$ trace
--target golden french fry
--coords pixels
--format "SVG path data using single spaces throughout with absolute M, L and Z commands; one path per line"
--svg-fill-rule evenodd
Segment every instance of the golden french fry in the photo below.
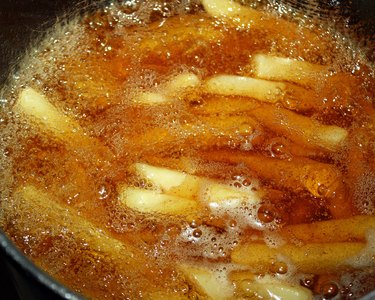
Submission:
M 224 115 L 241 114 L 246 113 L 251 110 L 260 106 L 260 104 L 258 101 L 251 99 L 247 97 L 230 97 L 219 95 L 207 95 L 203 101 L 203 102 L 196 106 L 192 106 L 191 110 L 195 113 L 199 115 Z
M 84 277 L 89 281 L 85 283 L 84 291 L 87 296 L 96 295 L 102 295 L 98 282 L 97 273 L 93 271 L 96 264 L 103 264 L 96 266 L 113 270 L 115 266 L 120 273 L 113 273 L 114 280 L 123 280 L 124 284 L 122 292 L 128 294 L 128 286 L 133 280 L 142 281 L 147 290 L 143 291 L 146 295 L 150 293 L 162 292 L 173 295 L 171 291 L 164 288 L 162 283 L 150 273 L 148 268 L 143 267 L 146 265 L 150 268 L 155 267 L 153 262 L 143 254 L 141 250 L 129 243 L 123 242 L 111 237 L 109 233 L 98 227 L 73 210 L 58 203 L 57 199 L 45 192 L 33 186 L 28 185 L 17 189 L 12 204 L 13 209 L 11 213 L 14 217 L 12 222 L 16 229 L 18 234 L 27 236 L 38 242 L 26 244 L 31 252 L 33 260 L 44 269 L 55 270 L 54 277 L 60 280 L 66 276 L 66 268 L 76 268 L 76 264 L 80 263 L 84 266 L 89 259 L 92 266 Z M 56 269 L 56 262 L 44 257 L 52 254 L 46 246 L 53 247 L 53 241 L 60 242 L 63 236 L 66 252 L 62 253 L 60 258 L 64 263 L 61 269 Z M 20 214 L 30 216 L 31 211 L 34 219 L 33 223 L 28 219 L 19 218 Z M 179 277 L 178 284 L 184 284 L 184 278 Z M 121 274 L 126 274 L 126 280 Z
M 161 128 L 155 128 L 148 131 L 139 137 L 137 142 L 141 151 L 145 151 L 149 148 L 157 146 L 162 148 L 178 144 L 188 143 L 190 147 L 201 148 L 216 146 L 224 146 L 237 147 L 247 142 L 249 136 L 254 133 L 255 129 L 259 127 L 259 123 L 249 116 L 201 116 L 200 118 L 196 118 L 193 122 L 181 124 L 174 124 L 173 129 Z
M 278 108 L 270 105 L 264 105 L 249 112 L 249 113 L 263 125 L 279 134 L 287 137 L 291 140 L 299 144 L 309 147 L 321 148 L 330 151 L 336 151 L 343 146 L 348 134 L 347 129 L 332 125 L 324 125 L 315 120 L 312 119 L 282 108 Z
M 238 164 L 243 163 L 256 172 L 262 178 L 269 180 L 281 187 L 295 190 L 301 188 L 308 190 L 313 195 L 317 197 L 324 197 L 329 196 L 339 190 L 341 179 L 341 174 L 333 165 L 318 162 L 305 158 L 294 158 L 291 160 L 282 160 L 274 158 L 268 158 L 260 155 L 237 151 L 232 151 L 222 150 L 220 151 L 211 151 L 208 153 L 202 152 L 201 155 L 212 160 Z
M 226 282 L 226 278 L 220 278 L 224 275 L 222 274 L 203 267 L 185 264 L 180 264 L 179 268 L 185 276 L 195 287 L 201 294 L 208 296 L 208 298 L 213 300 L 220 299 L 230 299 L 233 294 L 233 287 Z
M 259 78 L 263 79 L 279 81 L 288 81 L 303 85 L 311 86 L 313 84 L 321 77 L 328 73 L 328 67 L 326 66 L 314 64 L 285 57 L 280 57 L 261 54 L 253 55 L 252 61 L 254 70 L 254 75 Z
M 261 270 L 269 270 L 273 262 L 282 261 L 289 262 L 296 266 L 300 272 L 318 274 L 333 272 L 343 267 L 349 267 L 347 260 L 356 256 L 366 245 L 366 243 L 350 242 L 342 243 L 318 243 L 306 244 L 300 247 L 290 244 L 285 245 L 278 248 L 270 248 L 266 244 L 248 243 L 239 246 L 232 252 L 231 257 L 233 262 L 239 264 L 251 266 L 252 269 Z
M 366 239 L 366 234 L 371 228 L 375 228 L 375 216 L 360 215 L 349 218 L 334 220 L 323 221 L 306 224 L 290 225 L 283 228 L 280 233 L 282 237 L 286 238 L 288 240 L 293 241 L 298 240 L 307 243 L 317 243 L 346 242 L 357 241 L 364 242 Z
M 156 191 L 137 188 L 123 187 L 120 191 L 120 202 L 130 208 L 143 213 L 158 213 L 170 215 L 194 215 L 199 213 L 199 203 L 192 199 L 180 197 L 172 195 L 162 194 Z
M 262 178 L 267 180 L 280 189 L 287 189 L 295 191 L 302 190 L 307 190 L 314 196 L 318 198 L 325 197 L 329 200 L 327 205 L 332 215 L 336 218 L 347 218 L 351 215 L 350 204 L 347 197 L 345 187 L 342 181 L 342 175 L 333 165 L 322 163 L 306 158 L 296 157 L 291 160 L 282 160 L 274 158 L 268 158 L 260 155 L 237 151 L 219 150 L 221 151 L 200 152 L 201 157 L 211 160 L 235 164 L 244 164 L 256 173 Z
M 194 15 L 182 15 L 175 17 L 171 17 L 164 20 L 166 26 L 160 26 L 160 22 L 151 23 L 148 32 L 151 34 L 145 38 L 139 43 L 139 47 L 142 51 L 146 51 L 149 53 L 156 53 L 161 49 L 165 49 L 169 51 L 172 55 L 174 51 L 181 51 L 181 45 L 183 45 L 183 49 L 188 53 L 194 49 L 197 45 L 193 42 L 198 40 L 202 43 L 217 43 L 217 41 L 224 38 L 224 33 L 217 29 L 213 23 L 209 20 L 205 20 L 199 17 L 195 17 Z M 180 47 L 174 47 L 171 45 L 177 45 Z
M 276 82 L 259 79 L 248 77 L 232 75 L 218 75 L 213 77 L 212 77 L 205 81 L 203 88 L 205 92 L 210 93 L 221 95 L 230 96 L 244 96 L 256 99 L 265 102 L 274 103 L 283 99 L 286 85 L 281 82 Z

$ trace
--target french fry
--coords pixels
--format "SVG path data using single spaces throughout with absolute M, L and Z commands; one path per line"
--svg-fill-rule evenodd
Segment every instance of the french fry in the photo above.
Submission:
M 203 116 L 197 118 L 190 123 L 176 124 L 171 129 L 163 128 L 154 128 L 139 136 L 137 143 L 140 147 L 140 151 L 144 151 L 156 145 L 159 147 L 168 147 L 172 145 L 187 143 L 191 146 L 197 148 L 202 148 L 214 146 L 222 146 L 237 147 L 246 142 L 249 136 L 259 127 L 259 123 L 251 117 L 247 116 Z
M 142 163 L 136 163 L 134 166 L 137 175 L 143 178 L 152 183 L 154 187 L 160 189 L 164 193 L 192 199 L 196 199 L 196 198 L 199 193 L 200 185 L 207 180 L 199 177 L 182 172 L 165 168 L 157 167 Z
M 279 300 L 279 299 L 298 300 L 313 300 L 313 295 L 312 291 L 308 289 L 301 286 L 293 285 L 284 282 L 273 280 L 268 282 L 258 281 L 252 281 L 244 280 L 236 284 L 239 294 L 245 296 L 250 297 L 254 297 L 262 299 Z
M 322 163 L 309 159 L 300 157 L 296 157 L 291 160 L 282 160 L 274 158 L 269 158 L 259 155 L 236 151 L 221 150 L 219 151 L 210 151 L 210 153 L 200 152 L 201 157 L 222 162 L 238 164 L 242 163 L 258 174 L 262 178 L 270 182 L 274 185 L 281 189 L 288 189 L 293 191 L 306 190 L 316 197 L 320 198 L 324 197 L 329 199 L 327 205 L 332 215 L 336 218 L 348 218 L 351 214 L 351 204 L 346 195 L 346 190 L 342 180 L 342 175 L 333 165 Z
M 249 97 L 265 102 L 274 103 L 279 101 L 283 99 L 285 91 L 285 84 L 280 82 L 276 82 L 259 79 L 248 77 L 232 75 L 217 75 L 212 77 L 205 81 L 203 88 L 205 92 L 210 93 L 221 95 L 232 96 L 244 96 Z
M 202 115 L 223 115 L 227 116 L 235 114 L 243 114 L 260 106 L 259 102 L 250 98 L 246 97 L 230 97 L 219 95 L 207 95 L 202 103 L 198 105 L 190 107 L 195 114 Z
M 233 287 L 225 282 L 226 278 L 220 280 L 219 276 L 225 276 L 222 274 L 217 274 L 213 271 L 209 269 L 204 267 L 185 264 L 180 264 L 179 268 L 190 282 L 191 282 L 200 293 L 201 294 L 208 296 L 208 298 L 213 300 L 220 299 L 230 299 L 233 294 Z
M 120 202 L 130 208 L 143 213 L 158 213 L 170 215 L 178 215 L 182 216 L 198 214 L 199 210 L 199 205 L 197 201 L 191 199 L 170 195 L 162 194 L 156 191 L 137 188 L 124 187 L 120 191 Z
M 257 278 L 257 274 L 249 270 L 236 270 L 229 273 L 228 277 L 232 282 L 237 283 L 241 282 L 242 281 L 255 281 Z
M 206 12 L 213 17 L 227 20 L 239 25 L 245 25 L 256 26 L 260 24 L 262 17 L 264 17 L 262 13 L 254 9 L 249 8 L 241 5 L 233 1 L 229 0 L 201 0 L 202 4 Z
M 303 85 L 312 86 L 317 80 L 317 78 L 321 77 L 328 73 L 328 67 L 322 65 L 312 64 L 304 61 L 300 61 L 284 57 L 271 56 L 271 55 L 258 54 L 253 56 L 252 61 L 255 76 L 262 79 L 281 81 L 288 81 Z
M 204 114 L 209 112 L 218 114 L 233 113 L 246 113 L 260 106 L 254 99 L 264 103 L 280 103 L 284 108 L 295 111 L 301 112 L 315 110 L 321 110 L 323 102 L 317 95 L 316 91 L 299 86 L 290 83 L 266 80 L 249 77 L 232 75 L 217 75 L 207 80 L 203 86 L 204 92 L 211 94 L 216 95 L 216 98 L 207 100 L 200 106 Z M 247 101 L 245 97 L 249 98 Z M 233 96 L 237 96 L 235 99 Z
M 240 296 L 251 297 L 261 297 L 267 299 L 288 299 L 303 300 L 312 299 L 312 291 L 299 285 L 293 285 L 289 283 L 270 277 L 271 276 L 260 277 L 248 270 L 243 270 L 239 271 L 233 271 L 228 275 L 229 279 L 233 282 L 236 287 L 236 295 Z
M 66 268 L 76 268 L 77 260 L 84 262 L 94 257 L 96 262 L 100 262 L 106 266 L 114 265 L 120 273 L 127 274 L 126 280 L 122 275 L 120 280 L 124 280 L 125 286 L 123 292 L 128 293 L 127 285 L 134 280 L 142 281 L 147 290 L 142 290 L 145 295 L 158 292 L 173 295 L 170 291 L 165 289 L 161 283 L 149 271 L 155 264 L 136 247 L 113 238 L 107 233 L 69 208 L 59 204 L 57 199 L 43 191 L 33 186 L 28 185 L 18 189 L 15 194 L 13 206 L 17 208 L 13 213 L 28 216 L 32 213 L 34 222 L 26 223 L 31 221 L 20 218 L 14 218 L 18 234 L 25 234 L 30 238 L 35 237 L 40 245 L 54 245 L 50 242 L 63 236 L 70 250 L 62 253 L 60 259 L 64 259 Z M 96 286 L 97 280 L 95 271 L 84 275 L 87 281 L 84 290 L 86 295 L 101 295 L 100 287 Z M 39 248 L 33 256 L 33 260 L 40 266 L 46 269 L 55 269 L 50 265 L 57 263 L 43 258 L 43 252 Z M 64 278 L 66 270 L 57 270 L 54 276 L 58 278 Z M 178 282 L 183 285 L 185 279 L 179 276 Z M 38 247 L 38 244 L 29 243 L 28 247 Z M 43 239 L 47 240 L 43 244 Z M 116 272 L 111 275 L 116 276 Z
M 222 150 L 220 151 L 212 151 L 208 154 L 201 152 L 203 158 L 208 157 L 212 160 L 236 164 L 243 163 L 258 174 L 262 178 L 269 180 L 282 187 L 294 190 L 301 188 L 308 190 L 313 195 L 317 197 L 325 197 L 339 190 L 341 175 L 339 171 L 332 165 L 318 162 L 304 158 L 295 158 L 292 160 L 282 160 L 274 158 L 268 158 L 260 155 L 237 151 L 232 151 Z
M 366 243 L 352 242 L 354 243 L 346 242 L 342 243 L 316 243 L 306 244 L 301 247 L 289 244 L 283 246 L 279 248 L 270 248 L 266 244 L 248 243 L 239 246 L 231 253 L 231 258 L 234 263 L 251 266 L 252 269 L 268 271 L 271 267 L 272 263 L 285 258 L 298 268 L 300 272 L 305 273 L 322 274 L 336 271 L 341 268 L 349 266 L 347 260 L 356 256 L 366 245 Z
M 334 220 L 323 221 L 306 224 L 290 225 L 283 228 L 280 233 L 282 237 L 290 241 L 297 240 L 306 243 L 316 243 L 349 242 L 353 241 L 360 242 L 364 242 L 366 239 L 366 234 L 371 228 L 375 228 L 375 216 L 359 215 L 350 218 Z
M 44 129 L 51 132 L 55 136 L 64 141 L 71 142 L 71 138 L 79 138 L 88 139 L 80 125 L 73 119 L 64 114 L 49 102 L 49 100 L 42 94 L 29 87 L 21 91 L 18 99 L 13 108 L 15 112 L 25 117 L 29 120 L 36 123 Z
M 160 86 L 157 87 L 157 91 L 154 92 L 150 91 L 141 93 L 135 97 L 134 101 L 137 103 L 152 105 L 169 103 L 175 101 L 179 95 L 183 93 L 187 90 L 195 87 L 200 84 L 200 80 L 195 74 L 191 73 L 183 73 L 174 77 Z
M 218 94 L 207 94 L 201 104 L 191 107 L 198 114 L 215 114 L 219 115 L 238 114 L 246 114 L 250 111 L 260 106 L 262 101 L 257 100 L 251 95 L 255 95 L 254 90 L 250 90 L 242 96 L 235 96 L 227 95 L 219 89 L 224 89 L 225 85 L 218 88 Z M 283 89 L 279 91 L 281 95 L 277 95 L 273 100 L 280 104 L 287 109 L 300 112 L 311 111 L 321 111 L 323 102 L 317 95 L 316 91 L 289 83 L 281 83 L 283 84 L 278 86 Z M 242 94 L 242 91 L 235 91 L 234 93 Z M 266 98 L 271 95 L 266 94 Z
M 207 178 L 196 176 L 173 170 L 137 163 L 135 166 L 136 171 L 140 177 L 144 178 L 151 182 L 156 188 L 160 188 L 162 192 L 170 195 L 192 199 L 194 199 L 212 207 L 226 206 L 230 205 L 239 206 L 242 202 L 251 203 L 257 203 L 260 201 L 260 197 L 256 191 L 243 191 L 221 183 L 216 182 Z
M 184 50 L 188 53 L 191 52 L 196 45 L 195 41 L 199 40 L 200 44 L 205 43 L 214 43 L 224 38 L 224 34 L 214 26 L 210 20 L 205 20 L 199 17 L 195 17 L 194 15 L 180 15 L 180 16 L 168 18 L 163 20 L 164 26 L 160 26 L 160 22 L 153 22 L 148 30 L 150 34 L 139 43 L 139 48 L 143 51 L 158 53 L 162 49 L 167 49 L 171 55 L 174 49 L 178 51 Z M 172 47 L 177 44 L 180 47 Z
M 206 12 L 211 16 L 220 20 L 222 20 L 232 25 L 242 29 L 259 29 L 263 30 L 267 33 L 272 34 L 277 37 L 280 35 L 289 40 L 300 40 L 304 45 L 308 45 L 302 37 L 305 37 L 307 41 L 316 45 L 322 45 L 322 38 L 317 34 L 305 28 L 299 28 L 297 24 L 278 18 L 277 17 L 240 4 L 232 0 L 202 0 L 201 2 Z
M 337 151 L 343 146 L 348 134 L 347 129 L 332 125 L 323 125 L 317 121 L 282 108 L 278 108 L 270 105 L 264 105 L 249 112 L 250 114 L 262 124 L 272 130 L 279 134 L 287 137 L 293 141 L 309 148 L 313 147 L 323 149 L 329 151 Z
M 70 117 L 64 114 L 52 104 L 49 101 L 44 95 L 31 88 L 25 88 L 20 94 L 13 108 L 14 111 L 26 119 L 26 121 L 36 126 L 44 132 L 51 135 L 70 147 L 70 150 L 82 152 L 81 155 L 87 155 L 87 151 L 93 155 L 92 161 L 99 162 L 103 160 L 111 160 L 113 156 L 108 148 L 103 145 L 97 140 L 89 136 L 80 125 L 80 124 Z M 95 148 L 95 152 L 91 150 Z

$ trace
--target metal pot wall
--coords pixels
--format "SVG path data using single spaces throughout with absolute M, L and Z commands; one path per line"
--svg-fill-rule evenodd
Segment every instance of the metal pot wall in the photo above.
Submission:
M 36 41 L 41 39 L 48 28 L 54 24 L 57 20 L 70 15 L 89 5 L 94 6 L 103 1 L 87 0 L 88 1 L 74 0 L 0 0 L 0 87 L 5 84 L 10 75 L 17 69 L 17 64 L 22 57 L 25 50 Z M 82 299 L 82 297 L 72 292 L 39 269 L 17 250 L 3 232 L 0 229 L 0 279 L 2 283 L 1 294 L 2 299 L 16 300 L 23 299 L 29 300 L 58 299 Z M 367 55 L 373 63 L 375 59 L 374 49 L 375 33 L 375 0 L 338 0 L 334 1 L 284 0 L 288 4 L 297 9 L 316 16 L 323 20 L 334 20 L 337 27 L 355 39 L 366 48 Z M 362 299 L 364 300 L 375 299 L 375 291 Z

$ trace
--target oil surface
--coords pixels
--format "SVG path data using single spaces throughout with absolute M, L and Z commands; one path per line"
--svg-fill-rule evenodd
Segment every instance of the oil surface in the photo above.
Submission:
M 1 183 L 0 224 L 19 248 L 37 264 L 69 287 L 93 299 L 126 299 L 176 297 L 205 299 L 211 296 L 190 278 L 183 266 L 205 267 L 220 285 L 226 298 L 260 297 L 260 293 L 244 288 L 242 282 L 284 282 L 309 289 L 316 298 L 356 299 L 375 288 L 374 259 L 374 190 L 375 184 L 374 137 L 374 72 L 358 50 L 347 46 L 346 41 L 311 22 L 303 21 L 299 24 L 288 21 L 288 15 L 278 16 L 267 6 L 257 8 L 261 13 L 261 23 L 238 24 L 224 18 L 210 16 L 198 1 L 176 2 L 129 2 L 114 4 L 58 29 L 27 59 L 5 94 L 9 104 L 4 106 L 0 116 L 1 144 Z M 270 104 L 273 94 L 262 101 L 250 95 L 236 95 L 237 87 L 231 95 L 207 91 L 207 80 L 223 74 L 257 78 L 253 60 L 258 54 L 288 58 L 326 67 L 324 73 L 318 72 L 298 82 L 279 80 L 286 87 L 278 101 Z M 297 264 L 281 250 L 285 246 L 301 247 L 320 243 L 330 246 L 335 243 L 364 245 L 361 250 L 336 266 L 310 270 L 306 266 Z M 14 109 L 24 88 L 31 88 L 41 94 L 63 115 L 78 124 L 73 133 L 61 135 L 43 125 L 43 119 L 34 118 Z M 338 241 L 288 236 L 288 228 L 299 225 L 351 219 L 356 216 L 368 216 L 372 225 L 361 237 L 348 235 Z M 124 205 L 124 188 L 188 198 L 199 208 L 172 213 L 160 209 L 145 211 Z M 136 171 L 137 162 L 178 172 L 202 179 L 198 191 L 160 188 L 157 183 Z M 233 252 L 245 244 L 266 245 L 268 249 L 281 249 L 276 260 L 254 265 L 236 262 Z M 319 124 L 318 128 L 337 128 L 347 134 L 344 141 L 333 147 L 319 144 L 320 138 L 311 124 Z M 168 84 L 181 74 L 193 74 L 199 83 L 187 88 L 168 88 Z M 211 200 L 213 182 L 233 193 L 225 201 Z M 156 104 L 142 101 L 147 96 L 163 100 Z M 301 127 L 290 125 L 299 117 L 304 118 Z

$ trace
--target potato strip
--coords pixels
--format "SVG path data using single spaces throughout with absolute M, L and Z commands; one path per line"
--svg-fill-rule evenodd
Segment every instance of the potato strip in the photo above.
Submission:
M 358 241 L 363 242 L 366 240 L 366 234 L 371 228 L 375 228 L 375 216 L 358 215 L 350 218 L 317 222 L 306 224 L 290 225 L 283 228 L 280 232 L 281 236 L 291 241 L 301 241 L 307 243 L 321 243 Z
M 291 285 L 285 282 L 281 282 L 276 280 L 264 281 L 253 281 L 243 280 L 236 284 L 238 290 L 240 294 L 250 298 L 254 297 L 262 299 L 279 300 L 279 299 L 296 300 L 312 300 L 313 296 L 312 291 L 308 289 L 301 286 Z
M 302 36 L 304 36 L 311 42 L 318 44 L 322 43 L 322 38 L 310 30 L 304 28 L 300 28 L 295 24 L 286 20 L 281 19 L 271 15 L 252 8 L 247 6 L 242 5 L 232 0 L 200 0 L 206 12 L 213 17 L 224 21 L 232 25 L 242 29 L 261 29 L 276 35 L 281 35 L 290 40 L 297 39 L 303 42 Z
M 20 94 L 13 108 L 14 111 L 22 116 L 27 122 L 41 130 L 43 133 L 47 133 L 52 137 L 56 138 L 68 146 L 73 151 L 78 152 L 86 157 L 88 152 L 92 157 L 92 161 L 100 162 L 104 160 L 111 160 L 113 156 L 110 150 L 94 138 L 89 136 L 76 120 L 66 115 L 52 104 L 44 95 L 31 88 L 25 88 Z M 95 148 L 95 152 L 91 150 Z
M 281 81 L 288 81 L 299 84 L 311 86 L 316 83 L 317 79 L 328 73 L 328 67 L 322 65 L 312 64 L 304 61 L 300 61 L 284 57 L 271 56 L 271 55 L 258 54 L 253 56 L 252 61 L 255 76 L 263 79 Z
M 89 221 L 85 219 L 76 212 L 57 203 L 57 200 L 45 192 L 33 186 L 28 185 L 18 189 L 15 196 L 13 205 L 17 208 L 14 213 L 16 214 L 21 213 L 27 216 L 32 212 L 35 220 L 32 224 L 27 226 L 22 223 L 26 220 L 17 221 L 20 232 L 26 232 L 30 238 L 35 235 L 42 244 L 42 238 L 47 237 L 47 244 L 50 244 L 53 239 L 58 239 L 64 236 L 67 241 L 71 243 L 71 251 L 64 254 L 68 267 L 75 268 L 74 263 L 78 253 L 78 257 L 82 256 L 82 260 L 91 258 L 84 255 L 93 255 L 98 262 L 102 261 L 106 265 L 113 265 L 128 276 L 122 279 L 126 285 L 133 280 L 143 281 L 142 286 L 147 287 L 148 290 L 141 291 L 146 294 L 154 292 L 161 291 L 167 294 L 170 293 L 162 287 L 164 286 L 156 281 L 153 274 L 148 271 L 155 264 L 145 256 L 141 251 L 130 244 L 122 242 L 111 237 L 105 232 Z M 43 253 L 38 256 L 34 256 L 33 259 L 44 268 L 49 269 L 46 265 L 50 261 L 42 259 Z M 93 285 L 90 290 L 94 295 L 98 289 Z M 86 284 L 90 287 L 90 281 Z M 59 273 L 54 275 L 58 277 Z
M 330 151 L 337 151 L 343 146 L 348 134 L 346 129 L 333 125 L 323 125 L 317 121 L 282 108 L 278 108 L 270 105 L 264 105 L 249 112 L 250 114 L 262 124 L 277 133 L 284 136 L 297 143 L 307 147 L 315 147 Z
M 203 294 L 207 295 L 211 299 L 223 300 L 230 299 L 233 294 L 233 287 L 226 282 L 221 273 L 217 271 L 215 272 L 207 268 L 199 266 L 185 264 L 181 264 L 179 267 L 192 284 Z
M 140 146 L 140 151 L 147 151 L 147 149 L 157 145 L 162 148 L 177 144 L 188 143 L 190 147 L 202 148 L 214 146 L 238 146 L 246 142 L 256 129 L 260 127 L 258 122 L 254 118 L 247 116 L 203 116 L 195 118 L 193 121 L 180 124 L 173 124 L 170 129 L 160 127 L 149 130 L 138 138 L 137 144 Z
M 179 215 L 183 216 L 190 215 L 194 215 L 198 214 L 199 210 L 199 203 L 192 199 L 158 193 L 157 191 L 135 188 L 125 187 L 120 190 L 120 201 L 126 206 L 139 212 L 146 213 L 156 213 L 172 215 Z
M 164 104 L 173 102 L 177 100 L 185 91 L 198 86 L 200 84 L 200 80 L 195 74 L 191 73 L 184 73 L 176 76 L 171 79 L 163 84 L 157 87 L 156 91 L 143 92 L 136 96 L 134 100 L 137 103 L 145 104 L 150 105 Z
M 248 77 L 232 75 L 218 75 L 211 78 L 206 81 L 203 87 L 205 92 L 210 93 L 221 95 L 232 96 L 245 96 L 249 97 L 265 102 L 274 103 L 283 99 L 285 90 L 285 84 L 280 82 L 275 82 L 259 79 Z
M 339 189 L 341 176 L 340 172 L 333 166 L 329 164 L 321 163 L 305 158 L 295 158 L 292 160 L 282 160 L 274 158 L 268 158 L 260 155 L 237 151 L 229 151 L 224 150 L 220 151 L 212 151 L 208 153 L 202 152 L 202 156 L 214 160 L 231 163 L 243 163 L 256 172 L 260 177 L 274 182 L 281 186 L 294 190 L 301 188 L 308 190 L 313 195 L 317 197 L 323 197 L 328 196 Z
M 249 243 L 238 246 L 232 253 L 231 257 L 233 262 L 236 263 L 250 266 L 255 269 L 260 270 L 269 270 L 274 262 L 283 261 L 287 262 L 290 261 L 293 265 L 297 266 L 299 271 L 303 273 L 310 273 L 317 274 L 333 272 L 348 265 L 346 261 L 351 258 L 356 256 L 365 247 L 366 243 L 351 243 L 322 243 L 306 244 L 300 247 L 293 245 L 285 245 L 279 248 L 271 248 L 264 244 Z
M 18 99 L 14 107 L 14 111 L 27 118 L 31 121 L 35 122 L 46 130 L 51 132 L 55 136 L 65 141 L 71 141 L 73 137 L 87 139 L 87 137 L 84 133 L 80 125 L 73 119 L 66 115 L 55 107 L 44 95 L 31 88 L 25 88 L 20 94 Z
M 141 163 L 136 163 L 134 167 L 138 175 L 152 184 L 154 189 L 158 189 L 163 193 L 179 198 L 180 197 L 187 199 L 193 199 L 212 208 L 216 208 L 225 205 L 239 205 L 243 202 L 254 204 L 260 202 L 260 197 L 258 193 L 254 191 L 243 191 L 222 183 L 207 178 L 196 176 L 175 170 L 153 166 Z M 186 211 L 181 210 L 181 214 L 186 214 Z

